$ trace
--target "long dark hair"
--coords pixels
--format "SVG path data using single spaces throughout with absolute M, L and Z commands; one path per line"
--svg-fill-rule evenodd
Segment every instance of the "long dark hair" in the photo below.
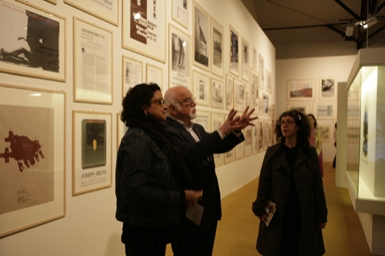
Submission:
M 285 138 L 282 133 L 280 124 L 283 117 L 289 116 L 293 118 L 298 128 L 297 139 L 297 144 L 309 145 L 308 140 L 309 135 L 310 137 L 310 124 L 307 117 L 303 112 L 295 110 L 289 110 L 282 113 L 277 121 L 276 128 L 275 127 L 276 137 L 277 141 L 284 143 L 285 142 Z
M 307 115 L 307 116 L 311 116 L 314 120 L 314 127 L 317 127 L 317 121 L 314 115 L 310 113 L 308 114 Z

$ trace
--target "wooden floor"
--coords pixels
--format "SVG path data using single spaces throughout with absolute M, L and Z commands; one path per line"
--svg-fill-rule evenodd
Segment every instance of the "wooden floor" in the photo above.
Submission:
M 368 246 L 357 214 L 353 209 L 347 189 L 335 187 L 335 171 L 332 167 L 331 163 L 324 163 L 325 172 L 324 185 L 328 210 L 328 221 L 326 227 L 323 232 L 326 250 L 326 255 L 335 256 L 367 256 L 372 255 Z M 255 250 L 256 240 L 258 233 L 259 219 L 252 212 L 251 207 L 252 203 L 255 199 L 258 185 L 258 179 L 255 179 L 235 192 L 222 199 L 222 209 L 223 213 L 222 220 L 219 222 L 217 232 L 213 255 L 216 256 L 252 256 L 261 255 Z M 167 256 L 172 256 L 171 248 L 167 247 Z

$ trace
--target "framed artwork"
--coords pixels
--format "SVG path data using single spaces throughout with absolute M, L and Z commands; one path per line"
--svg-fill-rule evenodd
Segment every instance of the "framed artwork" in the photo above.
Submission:
M 262 106 L 263 115 L 268 116 L 269 114 L 269 95 L 263 92 L 262 95 L 262 104 L 261 108 Z
M 293 109 L 299 111 L 304 112 L 302 113 L 307 114 L 312 113 L 312 104 L 310 103 L 290 103 L 286 104 L 286 109 L 289 110 Z
M 241 67 L 242 71 L 242 79 L 246 81 L 249 81 L 249 71 L 250 67 L 249 52 L 249 44 L 242 36 L 241 41 L 241 59 L 242 63 Z
M 0 114 L 1 118 L 0 133 L 0 224 L 0 238 L 65 216 L 65 136 L 65 112 L 66 96 L 64 92 L 59 92 L 0 84 Z
M 237 79 L 234 79 L 234 108 L 239 111 L 243 111 L 245 107 L 246 103 L 246 85 L 241 81 Z
M 235 159 L 235 149 L 233 149 L 225 153 L 224 154 L 224 163 L 227 164 L 228 164 L 234 161 Z
M 311 101 L 311 100 L 315 101 L 315 80 L 310 79 L 308 80 L 288 80 L 286 86 L 287 100 L 293 100 L 298 101 L 307 100 Z
M 104 188 L 111 187 L 112 183 L 112 163 L 111 159 L 112 139 L 112 132 L 111 128 L 112 120 L 112 115 L 108 113 L 89 112 L 81 111 L 73 111 L 73 158 L 72 156 L 73 164 L 72 170 L 73 174 L 72 194 L 76 195 Z
M 74 102 L 80 102 L 106 104 L 112 104 L 113 100 L 112 91 L 113 82 L 112 69 L 112 60 L 113 56 L 112 47 L 113 41 L 112 32 L 78 18 L 74 17 L 74 34 L 73 38 L 74 42 L 74 66 Z
M 317 88 L 318 90 L 319 100 L 336 100 L 337 98 L 337 78 L 333 77 L 327 77 L 323 78 L 320 78 L 319 81 L 320 83 L 318 87 Z
M 165 63 L 166 57 L 166 32 L 165 1 L 163 0 L 154 1 L 150 0 L 123 0 L 123 6 L 122 47 L 160 62 Z
M 348 120 L 349 119 L 358 119 L 360 116 L 360 106 L 357 104 L 348 104 L 347 111 Z
M 211 131 L 214 131 L 221 127 L 224 121 L 224 115 L 221 113 L 211 112 Z M 224 164 L 224 154 L 214 154 L 214 158 L 215 164 L 216 167 L 220 166 Z
M 117 138 L 117 151 L 119 148 L 121 140 L 125 134 L 127 132 L 128 128 L 121 120 L 121 112 L 117 113 L 117 134 L 116 132 Z
M 270 71 L 266 70 L 265 69 L 266 79 L 266 92 L 271 94 L 272 92 L 272 86 L 273 88 L 272 82 L 273 84 L 272 77 L 272 73 Z
M 226 78 L 226 109 L 229 110 L 233 109 L 234 107 L 234 93 L 233 89 L 234 79 L 230 76 L 227 73 Z
M 244 130 L 245 139 L 244 144 L 244 154 L 246 158 L 252 154 L 252 133 L 253 131 L 252 126 L 247 126 Z
M 323 135 L 323 142 L 328 143 L 332 142 L 332 139 L 331 139 L 333 135 L 332 130 L 332 126 L 331 122 L 327 121 L 327 122 L 318 121 L 317 124 L 318 129 L 320 130 L 322 135 Z
M 258 65 L 258 60 L 257 51 L 253 46 L 253 68 L 257 69 Z
M 191 8 L 191 1 L 189 0 L 172 0 L 172 19 L 181 25 L 185 28 L 188 29 L 188 24 L 189 16 Z
M 64 3 L 68 4 L 72 6 L 81 10 L 81 11 L 86 12 L 98 18 L 117 26 L 119 25 L 119 19 L 120 7 L 119 5 L 121 1 L 117 0 L 107 0 L 109 1 L 103 0 L 84 1 L 74 0 L 64 0 Z
M 265 121 L 261 119 L 257 119 L 258 123 L 258 152 L 261 152 L 265 150 L 264 140 L 265 134 L 264 123 Z
M 360 128 L 358 124 L 356 124 L 348 123 L 347 130 L 347 143 L 357 144 L 359 142 L 360 134 Z M 363 155 L 363 157 L 367 157 L 365 156 Z M 368 162 L 366 161 L 365 161 L 366 163 Z
M 196 98 L 196 102 L 198 105 L 209 106 L 210 92 L 210 78 L 207 76 L 199 72 L 195 71 L 193 73 L 193 88 L 194 86 L 193 90 L 192 88 L 193 94 Z
M 224 71 L 224 56 L 223 52 L 224 40 L 224 29 L 222 25 L 218 23 L 215 19 L 211 17 L 211 23 L 210 21 L 211 27 L 211 57 L 209 58 L 210 62 L 210 66 L 211 72 L 212 73 L 220 77 L 223 77 Z
M 66 22 L 65 18 L 39 8 L 24 1 L 0 0 L 0 72 L 2 72 L 64 82 L 66 79 L 66 73 L 65 48 Z
M 211 91 L 212 89 L 211 96 L 211 107 L 223 109 L 224 107 L 224 90 L 225 90 L 224 86 L 223 81 L 211 78 Z
M 263 149 L 266 150 L 269 145 L 269 140 L 271 133 L 270 129 L 271 125 L 269 125 L 269 121 L 268 120 L 264 120 L 263 125 L 263 131 L 264 129 L 263 136 Z
M 155 83 L 159 85 L 162 89 L 163 81 L 163 71 L 161 67 L 157 67 L 148 63 L 146 65 L 146 83 Z M 165 91 L 168 88 L 164 88 Z
M 210 33 L 209 14 L 205 11 L 194 1 L 194 14 L 193 18 L 194 22 L 193 32 L 194 44 L 194 65 L 207 71 L 209 71 L 210 44 L 210 37 L 209 39 Z
M 321 103 L 313 104 L 313 113 L 316 117 L 318 119 L 336 119 L 336 115 L 337 111 L 335 104 L 331 102 L 332 103 Z
M 259 111 L 259 75 L 257 71 L 253 67 L 251 70 L 251 90 L 252 102 L 252 106 L 250 107 L 256 108 L 255 113 L 258 113 Z
M 191 42 L 190 36 L 182 32 L 173 26 L 169 24 L 169 87 L 179 86 L 183 86 L 190 89 L 191 71 L 190 53 L 191 49 Z
M 122 97 L 124 98 L 129 89 L 130 89 L 136 85 L 142 83 L 143 81 L 143 64 L 141 61 L 133 59 L 123 55 L 122 58 L 122 69 L 123 67 L 122 76 Z
M 264 82 L 265 78 L 264 77 L 265 70 L 264 65 L 264 58 L 260 53 L 259 56 L 259 70 L 260 84 L 259 82 L 260 89 L 264 90 L 264 85 L 265 87 Z
M 251 148 L 252 150 L 252 154 L 257 154 L 259 151 L 259 146 L 258 148 L 259 140 L 259 120 L 257 119 L 251 122 L 256 126 L 252 127 L 252 144 Z M 253 117 L 255 117 L 254 115 Z
M 244 158 L 244 143 L 240 143 L 236 146 L 235 146 L 233 150 L 235 150 L 235 160 L 239 160 L 243 158 Z
M 235 76 L 239 76 L 239 46 L 238 48 L 239 40 L 239 35 L 237 31 L 230 25 L 230 69 L 230 73 L 234 74 Z
M 196 116 L 195 122 L 198 123 L 203 126 L 206 131 L 210 131 L 210 113 L 208 111 L 198 110 Z

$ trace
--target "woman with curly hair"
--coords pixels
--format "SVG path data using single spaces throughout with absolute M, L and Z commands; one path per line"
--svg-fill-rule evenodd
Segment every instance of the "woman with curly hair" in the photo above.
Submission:
M 163 124 L 166 119 L 166 108 L 159 86 L 155 84 L 138 84 L 127 92 L 122 104 L 123 108 L 121 115 L 121 119 L 129 128 L 121 141 L 117 155 L 116 172 L 116 191 L 117 203 L 116 218 L 123 223 L 121 240 L 125 245 L 126 255 L 145 256 L 152 256 L 165 255 L 167 244 L 175 241 L 181 214 L 182 204 L 186 203 L 192 205 L 196 203 L 202 195 L 202 191 L 183 190 L 189 183 L 191 179 L 183 160 L 179 157 L 177 149 L 168 142 L 164 135 L 164 128 Z
M 319 256 L 325 253 L 322 231 L 326 224 L 327 218 L 327 208 L 319 166 L 317 154 L 314 148 L 309 145 L 308 139 L 310 131 L 310 126 L 307 116 L 301 112 L 294 110 L 289 110 L 280 115 L 275 130 L 278 143 L 268 148 L 264 158 L 259 179 L 257 197 L 252 206 L 253 213 L 261 220 L 257 242 L 257 250 L 263 255 L 310 255 Z M 275 209 L 271 208 L 274 214 L 271 220 L 267 223 L 267 208 L 275 203 Z

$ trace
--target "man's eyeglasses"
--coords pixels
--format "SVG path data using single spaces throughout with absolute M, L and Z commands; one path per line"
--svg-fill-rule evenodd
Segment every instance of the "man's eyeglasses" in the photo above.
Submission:
M 282 121 L 282 119 L 279 123 L 280 126 L 284 125 L 284 124 L 288 126 L 293 124 L 296 122 L 294 120 L 290 120 Z
M 194 101 L 194 103 L 196 102 L 196 98 L 194 97 L 189 97 L 185 99 L 181 102 L 177 102 L 185 106 L 190 106 Z
M 154 103 L 158 105 L 161 106 L 164 104 L 165 104 L 165 103 L 164 99 L 158 99 L 156 100 L 152 100 L 149 102 Z

